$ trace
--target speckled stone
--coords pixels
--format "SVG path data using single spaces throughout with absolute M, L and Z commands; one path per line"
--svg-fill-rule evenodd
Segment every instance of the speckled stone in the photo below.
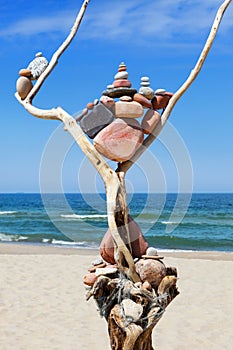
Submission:
M 126 119 L 116 118 L 113 122 L 98 133 L 94 140 L 94 145 L 97 150 L 107 158 L 114 161 L 119 162 L 125 161 L 131 158 L 142 144 L 144 136 L 141 126 L 135 119 Z
M 30 62 L 27 68 L 31 70 L 31 79 L 35 80 L 39 78 L 39 77 L 44 71 L 47 67 L 49 63 L 48 62 L 46 58 L 42 56 L 42 52 L 38 52 L 36 55 L 36 58 L 32 61 Z
M 113 113 L 101 103 L 100 103 L 96 105 L 95 105 L 92 110 L 88 110 L 88 113 L 84 116 L 83 117 L 80 122 L 80 125 L 82 129 L 90 138 L 94 138 L 100 131 L 113 121 L 114 117 Z
M 159 285 L 162 280 L 166 275 L 166 268 L 164 264 L 160 261 L 151 259 L 141 259 L 135 264 L 136 270 L 136 271 L 139 275 L 142 281 L 144 282 L 148 281 L 151 285 L 152 287 L 156 289 Z
M 16 89 L 18 93 L 22 100 L 25 99 L 32 88 L 33 86 L 31 80 L 29 78 L 22 76 L 20 77 L 19 77 L 16 83 Z
M 133 96 L 133 100 L 141 104 L 143 107 L 148 108 L 152 108 L 152 103 L 143 95 L 139 93 L 137 93 Z
M 131 216 L 129 216 L 129 233 L 131 242 L 132 252 L 133 258 L 140 258 L 146 251 L 148 247 L 148 244 L 141 231 L 139 225 L 135 222 Z M 114 257 L 114 246 L 112 237 L 109 229 L 108 229 L 100 244 L 100 253 L 103 259 L 108 262 L 112 264 L 116 263 L 115 262 Z M 119 233 L 126 244 L 127 240 L 122 229 L 123 228 L 119 228 Z
M 161 117 L 159 113 L 156 111 L 152 109 L 149 109 L 145 114 L 145 115 L 143 118 L 141 125 L 143 130 L 145 134 L 150 134 L 159 123 L 161 121 Z
M 115 117 L 118 118 L 140 118 L 143 114 L 144 113 L 142 105 L 139 103 L 134 101 L 130 102 L 124 101 L 119 101 L 115 103 Z

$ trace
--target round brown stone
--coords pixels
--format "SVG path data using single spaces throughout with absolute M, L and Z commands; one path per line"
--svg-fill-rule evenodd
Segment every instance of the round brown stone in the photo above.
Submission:
M 33 86 L 31 80 L 29 78 L 22 76 L 20 77 L 19 77 L 16 83 L 16 89 L 18 93 L 21 98 L 21 99 L 25 99 L 28 94 L 32 88 Z
M 83 278 L 83 283 L 89 286 L 93 286 L 96 281 L 98 277 L 95 273 L 90 273 L 86 274 Z
M 128 223 L 129 229 L 130 243 L 132 251 L 132 254 L 133 258 L 140 258 L 146 251 L 148 247 L 148 244 L 142 233 L 138 224 L 133 220 L 131 216 L 129 216 L 129 225 Z M 108 229 L 100 245 L 100 253 L 103 259 L 108 262 L 112 264 L 115 264 L 114 253 L 114 245 L 112 237 L 109 229 Z M 124 228 L 120 227 L 119 232 L 123 240 L 126 244 L 129 249 L 131 248 L 127 245 L 127 240 L 125 236 L 124 235 L 123 229 Z
M 31 70 L 29 69 L 22 69 L 19 71 L 19 75 L 21 76 L 30 77 L 31 75 Z
M 146 108 L 150 108 L 150 109 L 152 108 L 152 104 L 146 97 L 139 93 L 137 93 L 133 96 L 133 100 L 139 103 L 144 107 Z
M 93 102 L 89 102 L 88 104 L 87 102 L 86 108 L 89 109 L 93 109 L 95 105 Z
M 136 270 L 136 271 L 139 275 L 142 281 L 143 282 L 144 282 L 148 281 L 151 285 L 152 287 L 156 289 L 159 285 L 162 280 L 166 275 L 166 268 L 164 264 L 160 261 L 158 260 L 149 259 L 143 260 L 145 259 L 141 259 L 135 264 Z

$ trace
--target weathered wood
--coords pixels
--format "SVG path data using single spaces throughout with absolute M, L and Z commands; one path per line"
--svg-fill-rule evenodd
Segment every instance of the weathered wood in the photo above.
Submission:
M 172 267 L 166 268 L 167 274 L 160 283 L 157 289 L 147 290 L 140 282 L 130 250 L 130 241 L 128 229 L 128 212 L 124 179 L 126 173 L 134 163 L 158 136 L 166 123 L 176 103 L 198 76 L 214 40 L 224 13 L 232 0 L 227 0 L 223 2 L 218 11 L 208 38 L 197 62 L 188 78 L 172 97 L 162 115 L 161 120 L 149 136 L 144 140 L 143 144 L 130 160 L 120 163 L 116 171 L 111 168 L 85 135 L 74 119 L 60 107 L 47 110 L 43 110 L 32 105 L 33 100 L 44 82 L 58 62 L 59 58 L 70 44 L 77 32 L 89 1 L 87 0 L 83 2 L 70 33 L 66 39 L 54 54 L 48 66 L 38 79 L 33 87 L 23 101 L 17 93 L 15 95 L 18 100 L 31 115 L 44 119 L 59 120 L 63 122 L 67 131 L 72 135 L 76 142 L 103 179 L 106 190 L 108 223 L 114 243 L 114 254 L 118 269 L 118 277 L 111 278 L 104 276 L 99 277 L 87 295 L 87 299 L 93 296 L 99 307 L 101 315 L 105 317 L 108 323 L 112 350 L 153 350 L 152 343 L 152 330 L 163 314 L 167 306 L 179 293 L 176 286 L 177 278 L 176 269 Z M 129 298 L 143 306 L 143 314 L 139 320 L 128 320 L 122 312 L 122 301 Z M 124 226 L 125 234 L 128 238 L 128 250 L 118 231 L 119 226 Z
M 108 328 L 111 346 L 113 350 L 152 350 L 152 332 L 154 327 L 160 319 L 169 303 L 179 294 L 176 286 L 177 276 L 168 275 L 163 279 L 157 288 L 150 291 L 144 289 L 142 283 L 134 283 L 128 279 L 118 270 L 118 275 L 111 280 L 110 277 L 103 276 L 99 277 L 92 288 L 88 293 L 87 298 L 93 296 L 99 308 L 101 315 L 105 317 L 108 323 Z M 172 271 L 176 272 L 176 268 L 168 268 L 168 273 Z

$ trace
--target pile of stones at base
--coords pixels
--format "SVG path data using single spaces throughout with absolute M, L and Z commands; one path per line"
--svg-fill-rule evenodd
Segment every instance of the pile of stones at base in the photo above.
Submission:
M 76 119 L 82 129 L 93 141 L 94 146 L 102 155 L 111 160 L 118 162 L 122 162 L 130 159 L 142 145 L 144 138 L 144 134 L 151 134 L 161 120 L 161 116 L 159 110 L 164 110 L 173 94 L 163 89 L 157 89 L 155 92 L 150 86 L 149 77 L 142 77 L 139 91 L 131 87 L 131 83 L 128 79 L 128 74 L 126 66 L 123 62 L 119 65 L 117 73 L 112 84 L 107 86 L 100 99 L 88 104 L 81 114 L 76 117 Z M 24 100 L 32 88 L 32 80 L 36 80 L 46 68 L 49 62 L 43 57 L 40 51 L 34 60 L 30 63 L 26 69 L 21 69 L 19 73 L 21 78 L 17 79 L 16 88 L 20 97 Z M 135 119 L 143 117 L 141 123 Z M 146 113 L 143 109 L 147 109 Z

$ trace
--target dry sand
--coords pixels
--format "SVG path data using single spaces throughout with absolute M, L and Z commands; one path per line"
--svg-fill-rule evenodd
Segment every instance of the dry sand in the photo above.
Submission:
M 96 305 L 93 300 L 86 302 L 85 297 L 86 291 L 81 279 L 94 258 L 98 255 L 98 251 L 88 251 L 64 248 L 30 246 L 17 244 L 0 244 L 0 350 L 110 350 L 106 322 L 98 314 Z M 181 294 L 169 305 L 165 313 L 153 331 L 153 343 L 156 350 L 215 350 L 232 349 L 233 329 L 233 253 L 207 253 L 179 252 L 169 253 L 165 252 L 165 265 L 177 267 L 179 276 L 178 286 Z

